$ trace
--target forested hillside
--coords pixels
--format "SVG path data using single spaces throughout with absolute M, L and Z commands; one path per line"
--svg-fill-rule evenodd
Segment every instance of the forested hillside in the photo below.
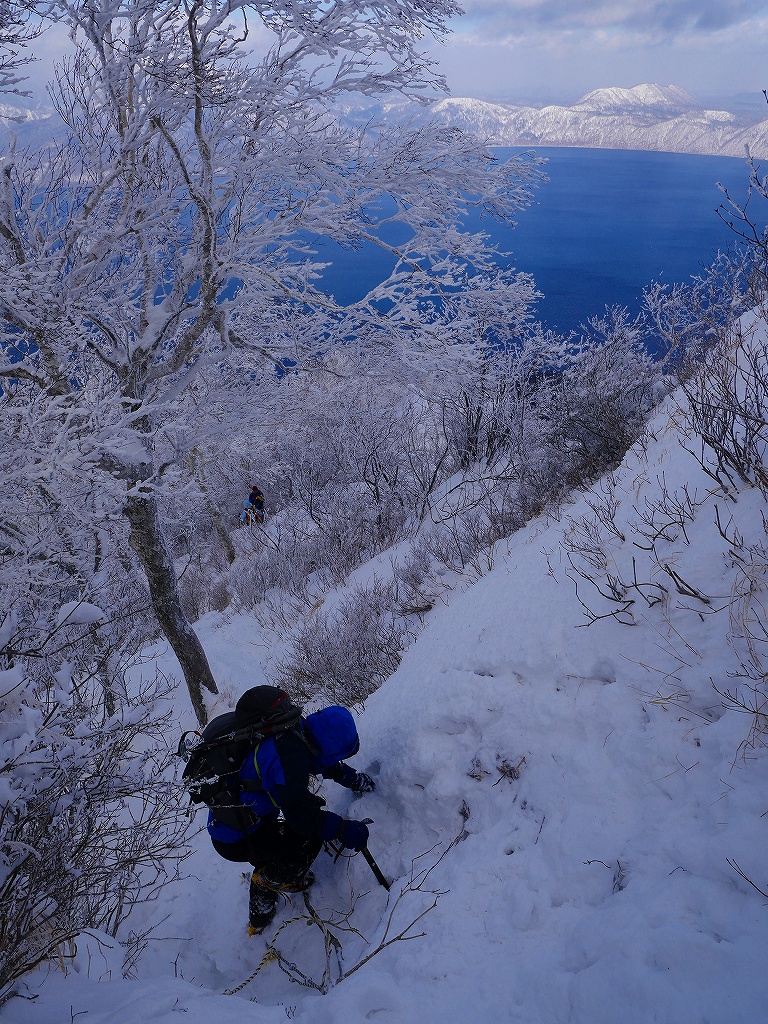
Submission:
M 311 896 L 283 900 L 273 927 L 263 936 L 246 938 L 247 886 L 239 869 L 214 855 L 198 813 L 185 837 L 168 833 L 181 784 L 170 782 L 165 818 L 133 822 L 167 844 L 164 874 L 148 874 L 137 847 L 124 869 L 153 881 L 125 921 L 96 921 L 35 972 L 16 980 L 0 1018 L 16 1024 L 56 1024 L 79 1012 L 102 1024 L 124 1020 L 218 1022 L 300 1020 L 485 1021 L 598 1022 L 659 1020 L 752 1022 L 768 1009 L 759 971 L 767 932 L 763 867 L 766 719 L 763 677 L 766 478 L 762 420 L 766 366 L 766 321 L 751 314 L 706 352 L 649 420 L 619 466 L 549 504 L 543 514 L 460 562 L 422 551 L 421 607 L 394 611 L 387 602 L 405 573 L 414 579 L 413 537 L 401 541 L 302 601 L 300 593 L 206 613 L 196 625 L 223 690 L 210 713 L 228 710 L 246 688 L 278 676 L 304 698 L 350 702 L 358 715 L 362 744 L 353 765 L 375 776 L 376 792 L 356 799 L 326 783 L 322 792 L 337 813 L 372 819 L 370 847 L 393 888 L 385 893 L 360 856 L 339 863 L 321 853 Z M 85 692 L 81 679 L 61 682 L 43 724 L 32 716 L 32 683 L 18 688 L 3 717 L 28 780 L 43 750 L 68 758 L 94 742 L 81 723 L 71 723 L 72 747 L 57 746 L 73 695 Z M 180 674 L 168 646 L 160 642 L 126 676 L 128 695 L 139 697 L 139 679 Z M 168 716 L 158 736 L 160 750 L 192 722 L 189 698 L 180 691 L 161 702 Z M 265 527 L 242 527 L 245 550 L 232 564 L 245 572 L 276 526 L 274 516 Z M 49 847 L 40 847 L 45 874 L 35 876 L 41 893 L 65 877 L 62 861 Z M 105 727 L 124 737 L 130 715 L 124 707 Z M 100 852 L 114 848 L 113 833 L 102 825 Z M 421 523 L 418 533 L 438 532 L 451 521 Z M 56 821 L 59 842 L 75 838 Z M 360 667 L 367 656 L 379 676 Z M 17 905 L 29 889 L 15 885 Z
M 753 208 L 730 211 L 741 246 L 686 284 L 650 287 L 637 318 L 616 307 L 597 312 L 578 334 L 562 336 L 534 321 L 535 282 L 524 272 L 500 270 L 486 236 L 460 229 L 470 206 L 503 221 L 523 213 L 543 172 L 535 155 L 500 163 L 471 135 L 438 123 L 342 127 L 332 110 L 348 94 L 437 95 L 444 85 L 419 40 L 443 35 L 453 4 L 272 2 L 263 6 L 77 2 L 54 5 L 78 52 L 59 69 L 53 95 L 69 136 L 33 153 L 9 144 L 0 175 L 0 504 L 0 1019 L 14 1022 L 196 1020 L 438 1020 L 578 1021 L 621 1020 L 760 1020 L 765 884 L 751 853 L 763 845 L 766 429 L 766 242 Z M 276 684 L 306 708 L 339 703 L 358 713 L 363 744 L 355 765 L 377 779 L 375 793 L 326 797 L 347 818 L 371 817 L 371 844 L 393 888 L 376 887 L 363 857 L 319 858 L 312 901 L 283 901 L 274 931 L 248 939 L 241 871 L 216 857 L 188 803 L 175 752 L 181 731 L 203 726 L 257 683 Z M 392 273 L 359 302 L 343 307 L 319 289 L 312 239 L 328 236 L 351 248 L 372 240 L 395 258 Z M 258 61 L 243 59 L 245 8 L 270 39 Z M 243 502 L 255 483 L 265 494 L 265 520 L 242 522 Z M 36 31 L 27 5 L 9 7 L 11 39 Z M 20 71 L 14 51 L 0 60 L 0 88 L 14 88 Z M 753 169 L 753 202 L 766 198 L 766 185 Z

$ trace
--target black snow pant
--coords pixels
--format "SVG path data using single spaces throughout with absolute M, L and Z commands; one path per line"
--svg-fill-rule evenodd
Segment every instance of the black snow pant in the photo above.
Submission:
M 250 887 L 249 910 L 250 926 L 261 928 L 274 917 L 279 891 L 296 891 L 322 847 L 322 838 L 301 835 L 284 822 L 270 819 L 264 822 L 253 832 L 232 843 L 225 843 L 212 839 L 213 847 L 219 855 L 230 861 L 251 863 L 255 868 Z

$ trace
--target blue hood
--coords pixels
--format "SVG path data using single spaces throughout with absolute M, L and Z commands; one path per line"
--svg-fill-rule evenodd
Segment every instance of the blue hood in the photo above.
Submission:
M 320 749 L 319 760 L 324 769 L 354 755 L 359 749 L 359 738 L 353 717 L 347 708 L 340 706 L 331 706 L 308 715 L 305 722 Z

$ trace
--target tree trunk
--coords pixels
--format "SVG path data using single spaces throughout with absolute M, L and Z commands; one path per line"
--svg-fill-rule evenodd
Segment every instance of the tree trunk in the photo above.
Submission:
M 191 453 L 189 457 L 190 471 L 195 478 L 205 499 L 206 509 L 210 516 L 225 553 L 227 559 L 230 565 L 234 563 L 236 556 L 236 551 L 222 520 L 220 512 L 211 499 L 205 479 L 204 463 L 200 453 L 196 451 Z
M 130 525 L 130 543 L 140 560 L 148 581 L 153 608 L 159 624 L 174 651 L 182 669 L 196 715 L 201 726 L 207 724 L 207 711 L 204 704 L 201 686 L 217 695 L 218 689 L 201 643 L 182 610 L 176 573 L 159 524 L 155 495 L 129 495 L 126 501 L 125 513 Z

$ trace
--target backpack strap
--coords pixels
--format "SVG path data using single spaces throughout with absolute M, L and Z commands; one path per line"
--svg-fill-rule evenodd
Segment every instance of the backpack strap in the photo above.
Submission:
M 279 805 L 264 786 L 258 759 L 259 748 L 262 741 L 260 739 L 256 744 L 253 751 L 253 764 L 258 778 L 239 782 L 240 792 L 265 792 L 274 806 L 279 809 Z M 312 757 L 317 758 L 320 754 L 321 750 L 314 737 L 304 721 L 300 720 L 297 724 L 283 730 L 283 733 L 290 732 L 297 736 L 306 747 Z
M 258 761 L 258 753 L 261 742 L 260 740 L 253 749 L 253 762 L 257 777 L 256 779 L 247 780 L 239 782 L 240 792 L 265 792 L 273 805 L 279 810 L 279 805 L 274 799 L 269 791 L 264 788 L 261 771 Z
M 307 748 L 310 754 L 314 758 L 320 757 L 321 749 L 314 736 L 305 721 L 301 721 L 298 725 L 291 730 L 297 735 Z

